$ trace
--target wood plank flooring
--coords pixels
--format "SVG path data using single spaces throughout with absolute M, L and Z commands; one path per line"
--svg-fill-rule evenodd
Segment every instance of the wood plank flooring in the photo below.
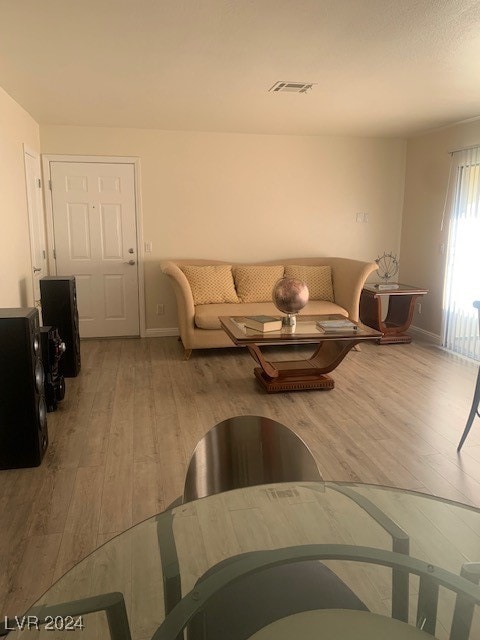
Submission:
M 61 575 L 98 546 L 134 524 L 162 510 L 182 492 L 186 464 L 196 443 L 211 426 L 233 415 L 252 414 L 270 417 L 294 429 L 312 449 L 325 479 L 359 481 L 413 489 L 480 506 L 480 421 L 476 422 L 460 456 L 455 451 L 469 410 L 478 367 L 429 344 L 379 346 L 365 343 L 360 352 L 351 352 L 333 375 L 337 387 L 333 390 L 266 395 L 253 377 L 254 362 L 243 349 L 196 351 L 188 362 L 182 361 L 183 349 L 175 338 L 128 340 L 95 340 L 82 342 L 82 371 L 78 378 L 67 380 L 67 397 L 48 418 L 50 444 L 41 468 L 0 471 L 0 565 L 0 616 L 21 614 Z M 307 347 L 270 349 L 273 358 L 302 358 L 312 350 Z

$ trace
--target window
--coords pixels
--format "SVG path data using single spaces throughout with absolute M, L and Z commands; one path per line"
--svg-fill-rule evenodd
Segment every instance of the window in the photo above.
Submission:
M 472 307 L 474 300 L 480 300 L 480 147 L 452 153 L 452 167 L 453 197 L 450 215 L 444 300 L 443 345 L 454 352 L 480 360 L 480 341 L 478 337 L 478 311 Z

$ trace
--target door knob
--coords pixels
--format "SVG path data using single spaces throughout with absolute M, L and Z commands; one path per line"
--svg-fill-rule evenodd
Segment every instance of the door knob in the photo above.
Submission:
M 34 273 L 41 272 L 42 270 L 42 268 L 33 267 L 33 271 Z
M 132 266 L 136 264 L 135 261 L 136 260 L 131 259 L 133 260 L 130 260 L 127 262 L 124 263 Z
M 131 255 L 132 254 L 134 253 L 134 249 L 133 248 L 129 248 L 128 251 Z

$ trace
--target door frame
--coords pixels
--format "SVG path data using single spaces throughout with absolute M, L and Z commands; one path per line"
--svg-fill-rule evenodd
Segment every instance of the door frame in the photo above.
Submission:
M 49 273 L 56 276 L 55 244 L 53 214 L 53 205 L 51 185 L 51 176 L 50 163 L 55 162 L 88 163 L 133 164 L 134 174 L 135 216 L 136 224 L 138 291 L 140 337 L 146 337 L 145 304 L 145 290 L 144 283 L 145 279 L 144 266 L 145 259 L 143 233 L 143 220 L 140 187 L 141 181 L 140 158 L 136 157 L 110 156 L 68 155 L 42 154 L 42 166 L 44 182 L 44 190 L 47 233 L 47 249 Z
M 40 153 L 25 143 L 23 143 L 23 153 L 25 177 L 26 198 L 27 204 L 29 232 L 31 272 L 31 289 L 33 305 L 37 307 L 39 301 L 36 301 L 35 296 L 34 273 L 33 273 L 35 258 L 33 247 L 34 242 L 33 237 L 36 226 L 34 223 L 34 215 L 37 215 L 38 219 L 37 221 L 41 222 L 41 226 L 40 233 L 43 233 L 43 238 L 40 239 L 45 247 L 43 251 L 47 253 L 44 258 L 47 272 L 42 275 L 49 275 L 48 245 L 45 215 L 44 200 L 42 197 L 44 184 L 43 183 L 42 168 L 40 158 Z M 33 211 L 28 194 L 28 186 L 27 181 L 28 177 L 28 171 L 26 159 L 27 154 L 38 162 L 40 184 L 39 201 L 40 211 Z

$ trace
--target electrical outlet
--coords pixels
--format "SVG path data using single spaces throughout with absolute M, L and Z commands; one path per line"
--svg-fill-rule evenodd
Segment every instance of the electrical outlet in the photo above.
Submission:
M 358 212 L 360 213 L 356 213 L 356 222 L 359 223 L 368 223 L 369 219 L 369 214 L 364 212 Z
M 157 304 L 156 310 L 156 314 L 159 315 L 164 315 L 165 311 L 164 304 Z

